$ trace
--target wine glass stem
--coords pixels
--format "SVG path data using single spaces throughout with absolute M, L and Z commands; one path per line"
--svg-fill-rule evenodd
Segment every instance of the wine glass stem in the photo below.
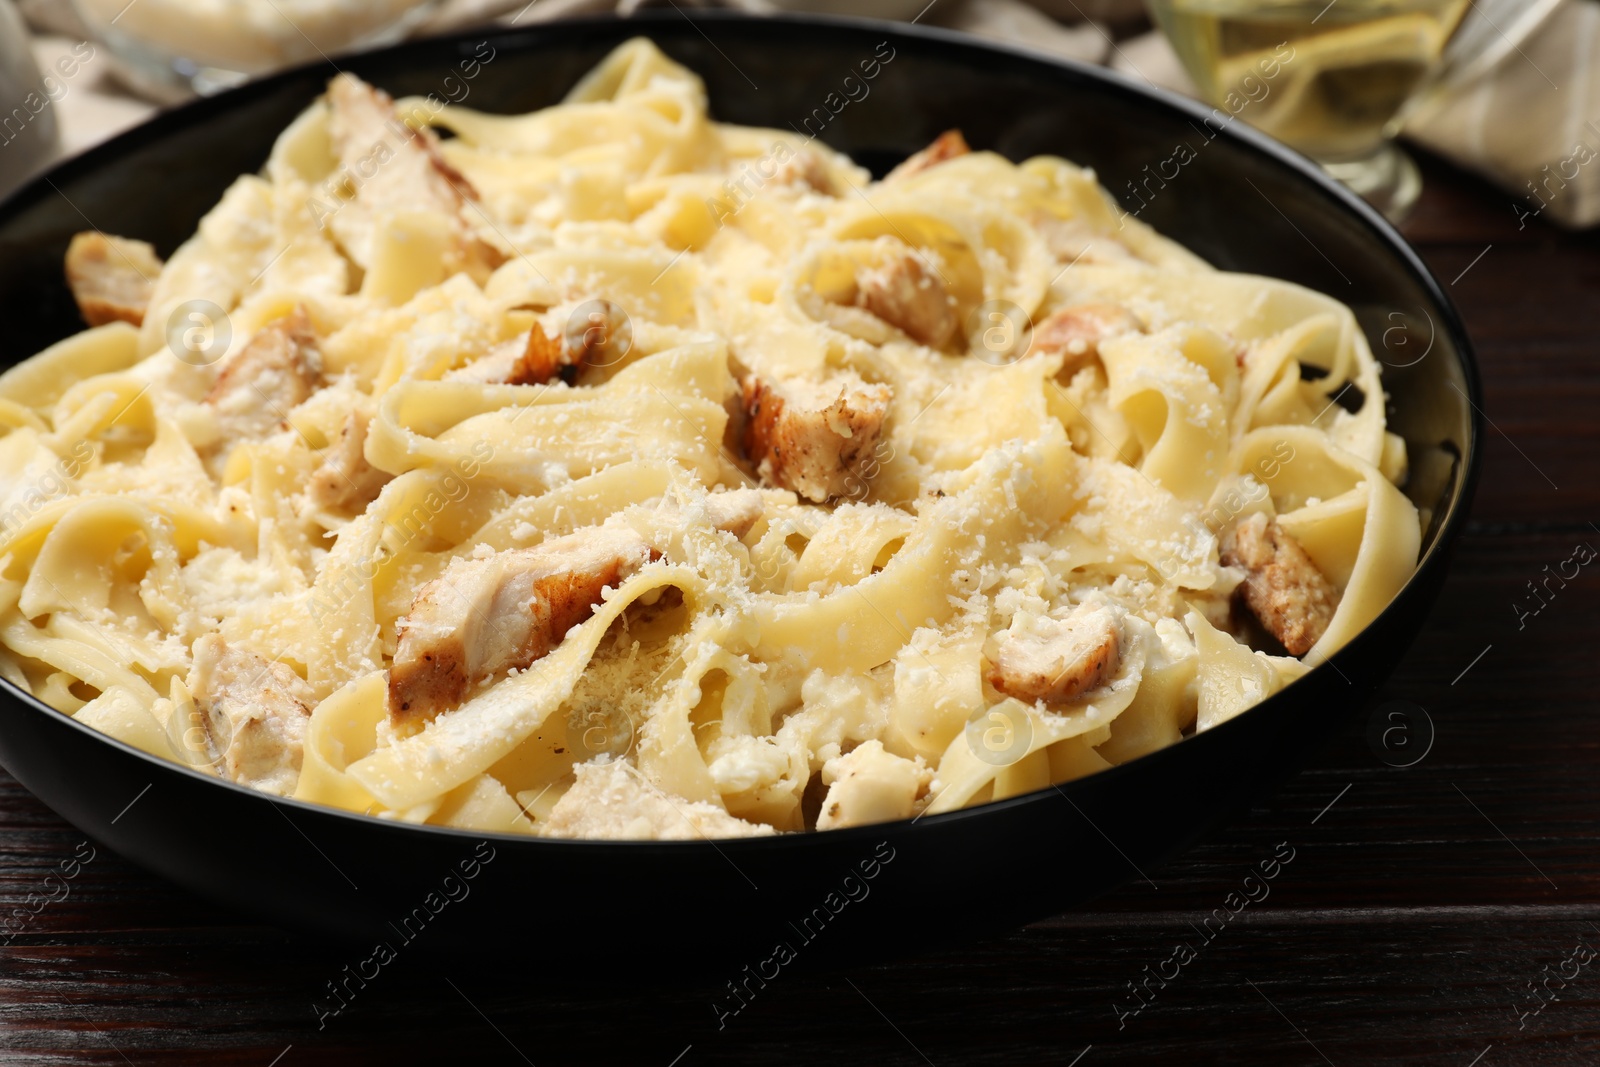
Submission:
M 1321 163 L 1327 172 L 1369 202 L 1392 222 L 1399 223 L 1408 215 L 1420 194 L 1422 184 L 1419 170 L 1410 156 L 1393 141 L 1385 141 L 1370 155 L 1357 159 Z

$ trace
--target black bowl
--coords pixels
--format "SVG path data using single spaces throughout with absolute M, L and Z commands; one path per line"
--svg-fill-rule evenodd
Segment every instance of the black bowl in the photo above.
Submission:
M 668 15 L 664 18 L 570 23 L 418 43 L 340 60 L 340 65 L 396 94 L 454 95 L 483 110 L 518 113 L 553 103 L 618 42 L 643 33 L 707 80 L 714 115 L 727 122 L 801 128 L 880 170 L 950 127 L 1014 159 L 1052 152 L 1088 165 L 1144 220 L 1222 268 L 1283 276 L 1354 305 L 1387 366 L 1393 425 L 1416 453 L 1442 446 L 1457 459 L 1445 480 L 1414 489 L 1435 512 L 1418 570 L 1391 606 L 1330 662 L 1235 720 L 1154 754 L 1058 788 L 913 822 L 766 839 L 668 844 L 536 840 L 400 825 L 265 796 L 137 752 L 0 683 L 0 763 L 43 801 L 100 842 L 193 890 L 298 925 L 397 948 L 413 940 L 443 952 L 555 950 L 564 968 L 602 969 L 628 948 L 627 965 L 770 970 L 788 961 L 779 943 L 809 964 L 912 950 L 1019 924 L 1085 900 L 1149 870 L 1280 781 L 1372 695 L 1399 660 L 1433 605 L 1477 473 L 1479 383 L 1463 327 L 1447 296 L 1410 247 L 1375 213 L 1298 155 L 1220 113 L 1110 74 L 940 31 L 865 21 Z M 238 174 L 259 169 L 276 134 L 321 91 L 333 70 L 322 64 L 284 73 L 164 115 L 45 175 L 0 206 L 0 357 L 14 363 L 82 326 L 60 274 L 68 237 L 89 226 L 148 240 L 169 255 Z M 485 42 L 495 53 L 470 82 L 446 82 Z M 860 80 L 858 64 L 877 55 L 882 67 L 870 84 Z M 1179 143 L 1193 156 L 1171 177 Z

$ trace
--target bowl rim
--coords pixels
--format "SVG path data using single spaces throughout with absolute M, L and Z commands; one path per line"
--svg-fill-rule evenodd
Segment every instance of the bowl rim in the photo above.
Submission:
M 1363 224 L 1412 276 L 1441 313 L 1440 328 L 1451 337 L 1468 407 L 1466 449 L 1458 459 L 1455 486 L 1435 534 L 1406 581 L 1382 611 L 1343 646 L 1282 689 L 1221 724 L 1134 759 L 1078 779 L 952 811 L 835 830 L 780 833 L 768 836 L 685 840 L 552 838 L 406 822 L 261 792 L 146 751 L 81 723 L 0 677 L 0 694 L 87 736 L 143 760 L 159 772 L 186 776 L 201 784 L 230 790 L 241 797 L 285 806 L 315 817 L 348 821 L 355 832 L 425 833 L 443 840 L 479 841 L 552 851 L 627 849 L 634 854 L 741 853 L 867 840 L 924 826 L 924 832 L 1041 803 L 1057 793 L 1068 800 L 1088 782 L 1106 784 L 1197 743 L 1210 746 L 1243 730 L 1246 717 L 1258 718 L 1283 705 L 1297 683 L 1332 670 L 1343 676 L 1336 661 L 1413 595 L 1422 581 L 1444 566 L 1467 518 L 1479 473 L 1484 432 L 1483 391 L 1476 355 L 1458 309 L 1422 257 L 1385 217 L 1299 152 L 1231 116 L 1209 129 L 1284 167 Z M 999 42 L 943 28 L 854 16 L 787 13 L 757 16 L 740 10 L 645 11 L 626 18 L 613 15 L 558 20 L 521 27 L 492 25 L 365 50 L 343 52 L 292 67 L 162 111 L 135 126 L 37 172 L 0 200 L 0 224 L 49 190 L 65 198 L 55 181 L 94 173 L 125 152 L 162 138 L 172 131 L 276 92 L 281 86 L 325 67 L 414 53 L 434 61 L 467 44 L 490 40 L 524 52 L 558 45 L 563 37 L 613 36 L 617 45 L 663 26 L 688 22 L 720 51 L 699 24 L 734 26 L 779 34 L 787 27 L 882 33 L 938 54 L 986 54 L 995 60 L 1031 65 L 1030 77 L 1065 74 L 1125 97 L 1150 102 L 1199 121 L 1209 121 L 1220 109 L 1111 69 L 1064 58 L 1039 49 Z

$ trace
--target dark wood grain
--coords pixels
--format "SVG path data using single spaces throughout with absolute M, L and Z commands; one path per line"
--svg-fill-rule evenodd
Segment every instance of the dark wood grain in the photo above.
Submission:
M 1002 937 L 920 960 L 819 976 L 788 975 L 719 1032 L 707 987 L 638 988 L 621 960 L 611 987 L 540 992 L 506 974 L 403 957 L 322 1029 L 311 1006 L 347 960 L 339 952 L 260 925 L 175 889 L 102 849 L 0 954 L 0 1062 L 219 1064 L 422 1062 L 697 1064 L 861 1063 L 884 1064 L 1046 1063 L 1083 1064 L 1575 1065 L 1600 1063 L 1600 959 L 1588 964 L 1535 1015 L 1529 984 L 1553 973 L 1580 943 L 1600 946 L 1600 722 L 1596 706 L 1600 573 L 1587 571 L 1520 627 L 1512 605 L 1544 566 L 1566 558 L 1580 539 L 1598 540 L 1600 433 L 1600 241 L 1533 222 L 1519 231 L 1509 196 L 1439 163 L 1428 163 L 1426 197 L 1407 230 L 1462 307 L 1482 360 L 1492 429 L 1473 519 L 1436 612 L 1380 701 L 1409 700 L 1427 709 L 1436 730 L 1429 754 L 1407 770 L 1385 766 L 1364 739 L 1365 716 L 1273 798 L 1180 859 L 1096 903 Z M 8 779 L 0 781 L 0 914 L 23 904 L 83 839 Z M 1208 943 L 1194 929 L 1282 842 L 1295 850 L 1263 900 L 1247 907 Z M 1131 986 L 1162 967 L 1181 940 L 1199 951 L 1163 989 L 1152 980 L 1137 1015 Z M 529 964 L 559 976 L 561 959 Z

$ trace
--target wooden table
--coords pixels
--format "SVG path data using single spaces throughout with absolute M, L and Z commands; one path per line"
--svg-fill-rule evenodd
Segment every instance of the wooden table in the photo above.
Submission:
M 282 1064 L 393 1062 L 705 1064 L 852 1063 L 1227 1064 L 1485 1067 L 1600 1064 L 1600 875 L 1600 716 L 1596 716 L 1600 567 L 1587 567 L 1532 616 L 1528 590 L 1585 542 L 1600 547 L 1595 469 L 1600 459 L 1600 237 L 1567 235 L 1534 221 L 1519 231 L 1511 197 L 1441 164 L 1428 164 L 1426 197 L 1407 229 L 1463 310 L 1482 362 L 1492 429 L 1475 509 L 1439 606 L 1378 705 L 1402 699 L 1425 707 L 1436 729 L 1431 749 L 1411 768 L 1388 767 L 1366 741 L 1367 714 L 1281 792 L 1197 849 L 1100 901 L 998 939 L 915 961 L 817 977 L 795 976 L 717 1031 L 708 987 L 637 989 L 621 960 L 611 989 L 548 994 L 476 969 L 402 958 L 320 1031 L 312 1007 L 349 955 L 273 930 L 180 891 L 102 849 L 76 868 L 95 846 L 0 774 L 0 915 L 37 893 L 58 897 L 0 952 L 0 1063 Z M 1246 883 L 1259 862 L 1292 849 L 1293 860 L 1209 943 L 1194 927 Z M 1179 971 L 1170 961 L 1181 941 L 1200 949 Z M 559 974 L 560 960 L 528 967 Z

